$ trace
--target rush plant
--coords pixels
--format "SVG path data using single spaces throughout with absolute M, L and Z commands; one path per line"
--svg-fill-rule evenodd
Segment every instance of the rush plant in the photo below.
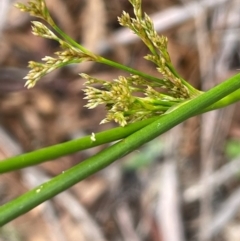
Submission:
M 58 42 L 61 50 L 55 53 L 54 57 L 47 56 L 43 58 L 41 62 L 29 62 L 30 71 L 26 77 L 26 88 L 33 88 L 43 76 L 56 69 L 71 64 L 77 64 L 87 61 L 93 61 L 126 71 L 129 76 L 119 76 L 111 81 L 101 80 L 90 76 L 84 73 L 80 73 L 81 77 L 86 79 L 84 92 L 88 103 L 86 107 L 92 109 L 100 105 L 105 105 L 107 112 L 106 117 L 100 123 L 114 121 L 119 124 L 119 127 L 74 140 L 20 155 L 0 162 L 0 173 L 8 172 L 55 159 L 59 157 L 100 145 L 105 143 L 116 142 L 116 143 L 48 181 L 0 207 L 0 226 L 27 212 L 38 205 L 109 165 L 113 162 L 131 152 L 187 119 L 195 115 L 226 106 L 240 99 L 240 73 L 234 76 L 206 92 L 201 91 L 196 89 L 180 76 L 172 64 L 167 48 L 168 41 L 166 37 L 158 35 L 150 18 L 147 14 L 142 12 L 141 5 L 141 0 L 128 0 L 133 6 L 135 17 L 131 18 L 129 14 L 124 11 L 118 19 L 121 25 L 130 29 L 137 35 L 149 49 L 149 54 L 143 58 L 156 64 L 156 77 L 105 58 L 89 51 L 66 34 L 57 26 L 51 17 L 44 0 L 32 0 L 26 5 L 19 3 L 15 5 L 19 9 L 45 21 L 48 25 L 36 21 L 32 22 L 32 34 L 45 38 L 52 39 Z

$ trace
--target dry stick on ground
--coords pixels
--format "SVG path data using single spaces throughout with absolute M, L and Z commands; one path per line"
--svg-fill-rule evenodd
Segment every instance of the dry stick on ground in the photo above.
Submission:
M 239 173 L 240 169 L 240 157 L 238 157 L 230 162 L 221 167 L 221 168 L 212 174 L 207 182 L 209 186 L 212 186 L 212 188 L 217 188 L 222 185 L 236 178 L 236 177 Z M 184 191 L 183 196 L 185 202 L 190 203 L 196 201 L 201 197 L 203 189 L 203 185 L 201 183 L 194 185 Z
M 178 185 L 179 181 L 177 175 L 177 169 L 175 160 L 166 159 L 163 165 L 163 169 L 161 174 L 162 180 L 160 187 L 159 194 L 159 199 L 157 205 L 156 217 L 159 225 L 159 229 L 162 236 L 162 241 L 184 241 L 183 223 L 181 219 L 180 202 L 179 198 L 180 196 L 178 190 Z
M 162 236 L 163 241 L 169 241 L 167 240 L 177 241 L 181 241 L 185 240 L 184 235 L 184 230 L 183 223 L 181 215 L 182 213 L 180 203 L 179 183 L 180 183 L 177 164 L 179 165 L 179 146 L 181 142 L 181 137 L 183 133 L 183 124 L 181 124 L 166 132 L 163 137 L 164 146 L 163 153 L 165 161 L 161 168 L 162 168 L 161 178 L 159 183 L 160 187 L 157 191 L 159 197 L 156 203 L 156 220 L 158 225 L 159 231 Z

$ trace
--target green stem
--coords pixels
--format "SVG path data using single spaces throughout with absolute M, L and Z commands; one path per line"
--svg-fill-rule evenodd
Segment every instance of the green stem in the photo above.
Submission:
M 98 133 L 95 136 L 96 141 L 92 141 L 90 136 L 86 136 L 82 138 L 51 146 L 27 153 L 6 159 L 0 162 L 0 173 L 5 173 L 11 171 L 16 170 L 38 164 L 61 157 L 67 155 L 80 151 L 104 144 L 116 141 L 126 137 L 147 125 L 157 119 L 158 117 L 148 119 L 128 125 L 124 127 L 119 127 Z
M 178 78 L 182 81 L 182 82 L 188 89 L 191 97 L 195 97 L 202 93 L 202 92 L 196 89 L 185 80 L 181 77 L 171 63 L 166 63 L 167 66 L 172 73 Z
M 163 80 L 153 76 L 147 74 L 134 69 L 124 65 L 118 63 L 104 58 L 100 56 L 99 56 L 96 61 L 100 63 L 108 65 L 113 67 L 116 68 L 120 69 L 132 74 L 137 75 L 138 75 L 149 80 L 151 80 L 155 82 L 160 83 L 165 85 L 164 81 Z
M 163 80 L 152 76 L 142 72 L 126 66 L 121 64 L 107 59 L 100 56 L 98 56 L 94 55 L 96 59 L 97 62 L 120 69 L 132 74 L 138 75 L 150 80 L 154 81 L 158 83 L 164 84 Z M 56 24 L 52 24 L 53 29 L 57 32 L 70 44 L 75 47 L 79 49 L 84 53 L 91 55 L 93 55 L 93 53 L 85 48 L 80 44 L 78 43 L 69 36 L 62 31 Z
M 11 171 L 16 170 L 30 166 L 35 165 L 67 155 L 83 150 L 107 143 L 122 139 L 150 123 L 158 117 L 156 117 L 149 119 L 131 124 L 125 127 L 119 127 L 96 134 L 96 141 L 94 142 L 91 141 L 91 136 L 87 136 L 79 139 L 74 140 L 59 144 L 44 148 L 17 156 L 6 159 L 0 162 L 0 173 L 3 173 Z M 205 109 L 199 112 L 198 114 L 204 113 L 213 110 L 225 107 L 235 102 L 240 100 L 240 90 L 237 90 Z M 168 114 L 177 108 L 181 105 L 187 104 L 185 102 L 178 104 L 173 102 L 170 106 L 174 105 L 165 113 Z M 155 104 L 167 105 L 170 101 L 157 101 Z
M 68 43 L 76 48 L 80 49 L 82 52 L 87 54 L 92 55 L 92 52 L 87 49 L 80 44 L 78 43 L 74 40 L 68 35 L 63 31 L 62 31 L 55 23 L 51 25 L 56 32 L 60 34 L 59 35 L 63 37 Z
M 120 69 L 132 74 L 138 75 L 149 80 L 165 85 L 164 81 L 163 80 L 134 69 L 121 64 L 107 59 L 100 56 L 95 55 L 90 51 L 78 43 L 65 33 L 52 21 L 51 25 L 56 32 L 61 36 L 70 44 L 75 47 L 79 49 L 84 53 L 89 54 L 90 56 L 94 55 L 96 59 L 97 62 L 111 66 L 115 68 Z M 175 69 L 170 63 L 166 63 L 171 72 L 182 81 L 184 85 L 188 88 L 191 96 L 192 97 L 198 96 L 201 93 L 191 85 L 180 76 Z M 157 54 L 156 51 L 153 46 L 151 48 L 151 41 L 148 46 L 151 52 L 155 55 Z
M 212 105 L 205 109 L 204 108 L 204 112 L 211 111 L 217 109 L 222 108 L 236 102 L 240 100 L 240 89 L 237 89 L 237 90 L 225 97 L 220 100 Z
M 119 158 L 124 156 L 138 148 L 145 143 L 153 139 L 180 123 L 192 116 L 196 115 L 201 109 L 205 109 L 209 106 L 220 100 L 231 93 L 240 88 L 240 74 L 238 74 L 208 91 L 190 101 L 168 114 L 160 117 L 155 121 L 134 133 L 123 140 L 104 150 L 92 157 L 73 167 L 61 174 L 53 178 L 49 181 L 39 186 L 17 198 L 0 207 L 0 225 L 3 225 L 17 217 L 25 213 L 45 201 L 51 198 L 89 176 L 109 165 Z

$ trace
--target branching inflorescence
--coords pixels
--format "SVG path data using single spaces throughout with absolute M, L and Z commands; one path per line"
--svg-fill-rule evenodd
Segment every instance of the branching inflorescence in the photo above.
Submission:
M 29 13 L 33 16 L 43 19 L 52 27 L 56 34 L 41 22 L 33 21 L 32 31 L 34 35 L 55 40 L 59 42 L 62 51 L 55 52 L 56 58 L 52 57 L 46 56 L 41 63 L 30 61 L 29 66 L 31 70 L 25 78 L 27 81 L 25 85 L 29 88 L 33 87 L 39 79 L 48 73 L 56 69 L 70 64 L 91 61 L 107 64 L 111 63 L 111 66 L 129 71 L 132 74 L 128 77 L 120 76 L 116 79 L 112 81 L 100 80 L 83 73 L 79 75 L 86 80 L 84 92 L 88 101 L 87 107 L 91 109 L 96 107 L 101 104 L 105 105 L 107 110 L 107 114 L 105 119 L 100 122 L 105 123 L 113 120 L 123 126 L 129 123 L 134 122 L 165 113 L 171 107 L 195 96 L 201 93 L 195 89 L 180 76 L 174 68 L 167 50 L 168 39 L 164 36 L 159 36 L 155 30 L 151 19 L 146 13 L 142 14 L 141 4 L 141 0 L 129 0 L 132 5 L 134 10 L 135 18 L 131 18 L 129 14 L 125 12 L 118 18 L 119 22 L 122 26 L 127 27 L 140 37 L 141 39 L 148 48 L 151 53 L 144 57 L 155 64 L 163 79 L 160 79 L 146 75 L 139 71 L 124 66 L 96 55 L 83 47 L 72 39 L 61 30 L 58 27 L 54 22 L 51 17 L 44 0 L 31 0 L 27 6 L 19 3 L 15 5 L 21 10 Z

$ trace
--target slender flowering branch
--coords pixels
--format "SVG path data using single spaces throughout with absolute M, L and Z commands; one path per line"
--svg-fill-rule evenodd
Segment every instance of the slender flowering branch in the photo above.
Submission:
M 144 59 L 153 62 L 156 66 L 157 71 L 161 74 L 162 78 L 157 78 L 104 58 L 94 54 L 72 39 L 67 35 L 56 25 L 51 17 L 44 0 L 32 0 L 26 5 L 19 3 L 15 5 L 21 10 L 29 13 L 33 16 L 41 18 L 45 21 L 52 27 L 53 31 L 41 22 L 35 21 L 32 22 L 32 31 L 34 35 L 58 41 L 60 46 L 61 50 L 55 53 L 55 57 L 46 56 L 41 63 L 30 61 L 29 66 L 30 70 L 28 74 L 25 78 L 27 80 L 25 85 L 29 88 L 33 87 L 41 77 L 56 69 L 70 64 L 91 61 L 97 62 L 127 71 L 131 75 L 127 77 L 120 76 L 110 82 L 105 80 L 99 80 L 83 73 L 81 73 L 82 78 L 86 79 L 84 92 L 88 101 L 87 107 L 91 109 L 96 107 L 101 104 L 105 105 L 107 112 L 106 117 L 99 123 L 105 123 L 113 120 L 123 126 L 141 120 L 160 115 L 166 112 L 175 105 L 182 103 L 202 93 L 195 89 L 182 78 L 173 67 L 167 48 L 168 41 L 166 37 L 158 35 L 154 28 L 153 22 L 147 14 L 142 12 L 141 5 L 141 0 L 130 0 L 134 10 L 135 18 L 131 18 L 129 14 L 125 12 L 118 18 L 120 25 L 127 27 L 140 37 L 144 43 L 149 49 L 150 53 Z

